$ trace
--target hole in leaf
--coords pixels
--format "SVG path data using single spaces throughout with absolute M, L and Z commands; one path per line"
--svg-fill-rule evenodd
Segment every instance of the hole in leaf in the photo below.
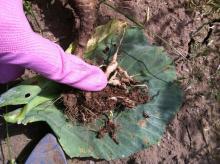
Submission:
M 109 52 L 110 48 L 108 47 L 106 47 L 103 51 L 103 53 L 105 53 Z
M 30 92 L 29 94 L 28 92 L 26 95 L 25 93 L 25 98 L 27 98 L 31 96 Z

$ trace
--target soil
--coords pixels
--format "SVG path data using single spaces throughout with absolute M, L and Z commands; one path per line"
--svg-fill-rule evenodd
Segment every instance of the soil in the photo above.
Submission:
M 66 93 L 62 95 L 64 105 L 66 108 L 65 112 L 70 119 L 74 122 L 77 121 L 81 123 L 89 123 L 94 121 L 101 116 L 105 115 L 109 115 L 110 111 L 112 111 L 112 112 L 116 109 L 115 113 L 116 112 L 121 112 L 123 109 L 128 108 L 133 108 L 138 105 L 147 103 L 148 99 L 147 89 L 143 88 L 136 87 L 129 89 L 127 89 L 120 87 L 108 85 L 104 90 L 97 92 L 89 92 L 72 90 L 71 92 Z
M 134 163 L 138 164 L 145 163 L 153 164 L 162 163 L 179 163 L 212 164 L 219 163 L 220 159 L 220 101 L 220 77 L 219 73 L 220 69 L 220 46 L 220 27 L 219 14 L 204 13 L 200 8 L 190 8 L 188 4 L 188 0 L 134 0 L 131 9 L 127 9 L 120 10 L 134 15 L 139 22 L 144 22 L 147 14 L 147 21 L 145 22 L 146 34 L 152 44 L 163 45 L 175 62 L 178 79 L 185 93 L 185 99 L 181 109 L 169 125 L 160 143 L 148 149 L 139 152 L 129 157 L 112 161 L 97 161 L 90 159 L 68 159 L 68 163 L 80 163 L 84 164 L 91 163 L 108 163 L 115 164 Z M 52 5 L 49 0 L 36 0 L 32 1 L 32 8 L 36 18 L 36 21 L 30 14 L 28 18 L 36 32 L 39 32 L 39 28 L 36 24 L 37 20 L 42 32 L 43 36 L 59 44 L 65 49 L 67 48 L 74 36 L 72 31 L 73 27 L 74 17 L 73 11 L 69 6 L 63 7 L 61 2 L 58 0 Z M 9 125 L 10 141 L 12 149 L 12 157 L 17 158 L 19 163 L 22 163 L 39 139 L 51 130 L 44 123 L 38 123 L 27 126 L 15 125 Z M 113 18 L 127 19 L 106 6 L 102 4 L 99 9 L 97 24 L 102 24 Z M 0 138 L 1 142 L 0 157 L 0 163 L 6 163 L 9 158 L 8 150 L 6 144 L 5 123 L 0 116 Z M 117 5 L 120 0 L 110 0 Z M 166 42 L 162 41 L 162 37 Z

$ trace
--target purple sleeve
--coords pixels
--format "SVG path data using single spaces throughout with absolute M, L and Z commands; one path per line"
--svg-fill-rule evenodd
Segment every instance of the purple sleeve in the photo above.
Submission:
M 32 31 L 28 22 L 24 14 L 22 6 L 22 0 L 0 0 L 0 6 L 1 10 L 0 15 L 0 76 L 0 82 L 6 82 L 15 78 L 22 73 L 22 67 L 31 69 L 50 79 L 81 89 L 86 90 L 95 91 L 103 89 L 107 85 L 107 80 L 105 74 L 98 67 L 90 65 L 86 63 L 78 57 L 68 54 L 66 54 L 60 46 L 44 38 L 37 34 Z M 6 69 L 10 71 L 5 72 Z

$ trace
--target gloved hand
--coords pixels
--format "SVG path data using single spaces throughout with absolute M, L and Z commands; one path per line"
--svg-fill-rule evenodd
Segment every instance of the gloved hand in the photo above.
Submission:
M 82 60 L 74 55 L 66 54 L 60 46 L 48 40 L 33 32 L 25 16 L 23 9 L 22 0 L 0 0 L 0 83 L 5 83 L 9 81 L 13 80 L 22 74 L 25 68 L 29 68 L 35 71 L 48 78 L 68 85 L 77 88 L 90 91 L 97 91 L 103 89 L 107 83 L 107 79 L 105 75 L 98 67 L 90 65 L 86 63 Z

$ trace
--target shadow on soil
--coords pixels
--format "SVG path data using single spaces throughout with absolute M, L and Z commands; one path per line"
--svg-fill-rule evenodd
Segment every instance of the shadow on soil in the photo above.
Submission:
M 36 22 L 36 21 L 33 16 L 28 16 L 28 19 L 31 23 L 33 29 L 38 32 L 41 30 L 44 37 L 49 38 L 47 39 L 54 40 L 54 38 L 56 43 L 57 43 L 64 49 L 68 48 L 70 44 L 76 36 L 74 36 L 74 25 L 75 20 L 73 14 L 73 10 L 69 7 L 64 6 L 65 4 L 65 0 L 57 0 L 52 4 L 52 0 L 29 0 L 35 5 L 32 5 L 32 9 L 34 12 L 37 19 L 38 26 Z M 40 30 L 39 27 L 37 27 L 40 26 Z
M 33 123 L 30 125 L 25 126 L 21 125 L 11 124 L 8 125 L 9 132 L 9 137 L 12 137 L 18 135 L 22 135 L 26 136 L 24 137 L 29 139 L 27 140 L 31 140 L 25 147 L 17 157 L 16 161 L 19 163 L 24 163 L 29 155 L 36 145 L 48 132 L 52 132 L 48 126 L 47 127 L 46 123 Z M 1 146 L 0 157 L 2 157 L 2 161 L 3 163 L 7 163 L 8 159 L 5 159 L 3 152 L 2 142 L 6 142 L 6 136 L 7 138 L 6 129 L 6 125 L 4 120 L 2 119 L 0 119 L 0 132 L 1 130 L 0 138 Z M 11 149 L 13 150 L 13 147 L 17 145 L 11 145 Z
M 33 123 L 26 126 L 22 125 L 12 124 L 8 124 L 8 130 L 9 138 L 15 136 L 19 135 L 23 135 L 24 140 L 30 140 L 23 150 L 21 151 L 19 155 L 16 155 L 17 157 L 16 161 L 19 163 L 24 163 L 26 159 L 39 141 L 48 133 L 52 133 L 52 131 L 48 125 L 46 123 L 42 122 L 37 122 L 39 123 Z M 4 109 L 0 110 L 0 144 L 1 142 L 0 149 L 0 163 L 7 163 L 9 159 L 5 159 L 5 155 L 2 153 L 8 151 L 3 149 L 9 149 L 5 147 L 3 148 L 3 143 L 6 143 L 7 133 L 6 127 L 6 123 L 2 117 L 5 112 Z M 5 91 L 6 85 L 0 85 L 0 94 L 4 92 Z M 16 82 L 11 83 L 6 87 L 11 87 L 18 83 L 20 81 L 16 81 Z M 17 145 L 12 145 L 17 143 L 11 143 L 11 150 L 12 148 L 12 151 L 14 146 L 16 147 Z M 23 142 L 25 141 L 21 141 L 19 142 Z

